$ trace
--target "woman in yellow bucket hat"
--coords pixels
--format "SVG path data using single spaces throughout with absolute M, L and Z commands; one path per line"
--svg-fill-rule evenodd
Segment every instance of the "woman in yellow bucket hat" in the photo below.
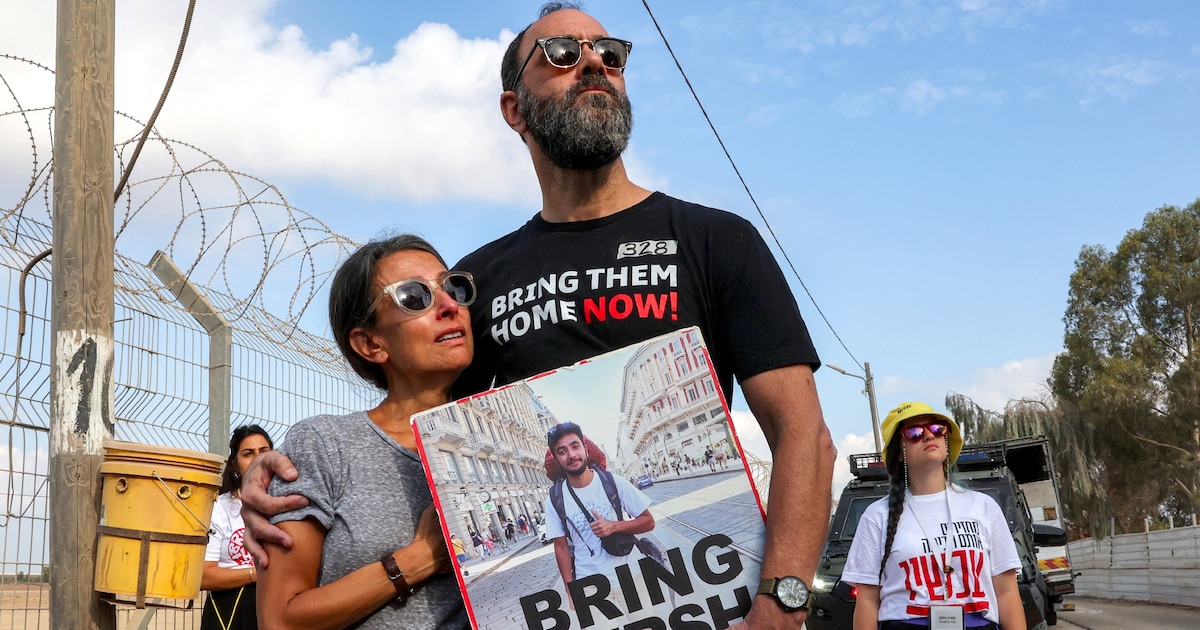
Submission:
M 1021 563 L 1001 508 L 989 495 L 959 487 L 950 481 L 950 471 L 963 447 L 962 431 L 954 419 L 921 402 L 906 402 L 889 412 L 882 425 L 883 453 L 891 483 L 888 495 L 872 504 L 863 514 L 853 540 L 842 579 L 855 584 L 858 590 L 853 630 L 899 630 L 935 628 L 1025 630 L 1026 626 L 1016 578 Z

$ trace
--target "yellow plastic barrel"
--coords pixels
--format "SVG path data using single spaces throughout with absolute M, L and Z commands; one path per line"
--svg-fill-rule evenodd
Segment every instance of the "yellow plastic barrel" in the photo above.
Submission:
M 147 598 L 194 599 L 199 596 L 205 549 L 214 504 L 221 482 L 222 457 L 205 452 L 116 441 L 105 441 L 105 458 L 99 469 L 103 478 L 102 502 L 96 560 L 95 591 L 102 593 L 132 596 L 137 607 L 144 608 Z

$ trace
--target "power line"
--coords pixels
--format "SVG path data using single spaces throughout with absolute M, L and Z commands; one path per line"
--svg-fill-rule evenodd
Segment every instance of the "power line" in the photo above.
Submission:
M 791 271 L 828 328 L 841 346 L 861 370 L 862 365 L 847 346 L 824 313 L 801 277 L 747 184 L 700 99 L 653 13 L 647 0 L 641 0 L 648 14 L 706 121 L 749 198 Z

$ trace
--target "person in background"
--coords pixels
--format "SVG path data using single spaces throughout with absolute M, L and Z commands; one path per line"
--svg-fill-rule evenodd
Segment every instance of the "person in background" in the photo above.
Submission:
M 438 252 L 418 236 L 402 235 L 365 244 L 343 263 L 330 283 L 329 312 L 331 330 L 345 359 L 359 375 L 387 393 L 377 407 L 344 415 L 320 415 L 298 422 L 289 431 L 280 450 L 305 471 L 292 483 L 278 479 L 270 488 L 275 495 L 302 494 L 308 505 L 273 517 L 273 522 L 295 540 L 290 548 L 268 543 L 272 561 L 262 568 L 258 592 L 258 615 L 263 628 L 430 630 L 469 628 L 469 623 L 428 485 L 409 417 L 448 401 L 451 384 L 472 358 L 473 345 L 467 308 L 476 295 L 471 275 L 448 270 Z
M 882 424 L 883 456 L 891 481 L 889 494 L 868 506 L 859 522 L 841 579 L 858 587 L 853 630 L 889 630 L 930 629 L 932 615 L 952 623 L 953 627 L 986 630 L 1027 630 L 1016 575 L 1021 563 L 1003 511 L 991 496 L 952 484 L 949 473 L 963 446 L 962 434 L 956 422 L 923 403 L 905 402 L 889 413 Z
M 468 558 L 468 556 L 464 542 L 458 538 L 456 534 L 451 534 L 451 539 L 450 541 L 457 559 L 460 565 L 466 562 Z
M 482 558 L 486 556 L 490 556 L 490 552 L 486 547 L 483 538 L 480 533 L 471 529 L 470 533 L 472 544 L 478 557 Z
M 229 454 L 223 470 L 220 492 L 213 510 L 210 536 L 207 544 L 200 588 L 209 592 L 203 608 L 200 630 L 257 630 L 256 588 L 257 575 L 253 559 L 243 545 L 245 527 L 241 515 L 240 486 L 242 477 L 252 460 L 260 454 L 271 450 L 274 445 L 268 433 L 256 423 L 239 427 L 232 432 L 229 442 Z

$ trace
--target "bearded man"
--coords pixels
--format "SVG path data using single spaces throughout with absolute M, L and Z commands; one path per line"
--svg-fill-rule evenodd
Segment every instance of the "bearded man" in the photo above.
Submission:
M 808 593 L 797 599 L 795 577 L 810 585 L 827 530 L 832 472 L 836 451 L 821 412 L 812 372 L 821 364 L 786 280 L 756 228 L 740 217 L 647 190 L 629 181 L 622 159 L 633 125 L 623 72 L 633 44 L 611 37 L 596 20 L 568 2 L 544 5 L 540 18 L 515 37 L 502 60 L 500 108 L 505 121 L 527 144 L 543 197 L 540 212 L 519 229 L 465 257 L 455 268 L 473 271 L 481 294 L 471 311 L 475 340 L 475 359 L 456 385 L 456 393 L 467 394 L 515 381 L 688 326 L 699 326 L 710 350 L 714 370 L 728 400 L 735 377 L 773 452 L 763 583 L 742 627 L 799 629 L 807 613 Z M 792 585 L 790 594 L 779 591 L 781 584 Z

